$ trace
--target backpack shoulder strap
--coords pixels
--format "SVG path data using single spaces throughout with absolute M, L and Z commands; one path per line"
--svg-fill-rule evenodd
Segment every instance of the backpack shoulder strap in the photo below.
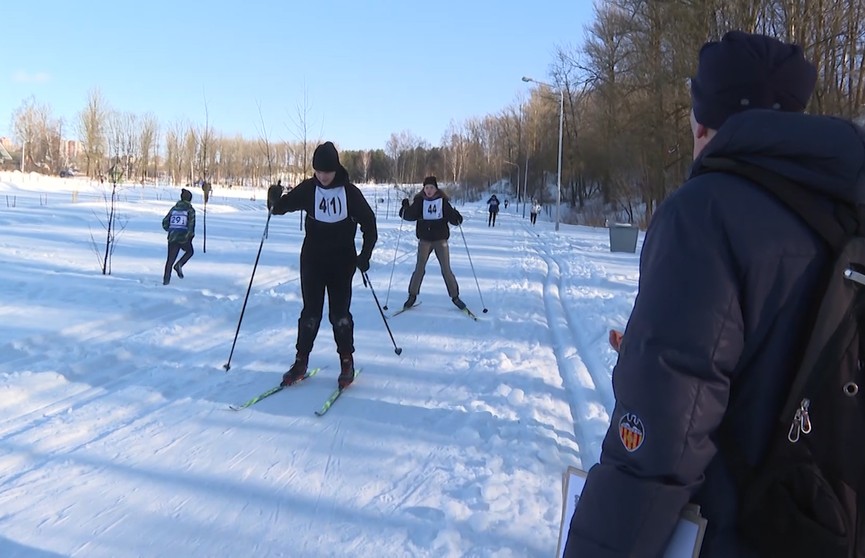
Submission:
M 834 255 L 840 254 L 850 236 L 859 230 L 859 221 L 856 211 L 850 204 L 836 201 L 834 211 L 828 210 L 825 204 L 825 198 L 786 178 L 766 169 L 731 159 L 706 157 L 701 162 L 706 171 L 717 171 L 735 174 L 749 179 L 771 193 L 803 219 L 831 248 Z
M 745 177 L 772 194 L 803 220 L 815 233 L 819 235 L 830 249 L 832 254 L 833 268 L 852 235 L 862 234 L 859 223 L 865 221 L 860 218 L 856 207 L 846 202 L 826 198 L 784 177 L 763 168 L 729 158 L 708 157 L 701 160 L 701 167 L 697 174 L 712 172 L 724 172 Z M 719 441 L 725 451 L 727 464 L 741 489 L 754 473 L 754 468 L 748 464 L 737 442 L 733 437 L 726 418 L 719 429 Z M 798 391 L 809 378 L 809 367 L 800 365 L 806 360 L 811 362 L 820 356 L 803 351 L 799 358 L 800 366 L 793 377 L 779 415 L 780 424 L 790 416 L 790 409 L 798 403 Z M 822 285 L 823 291 L 810 312 L 808 320 L 813 324 L 819 323 L 819 318 L 825 311 L 828 284 L 824 281 Z M 733 406 L 738 404 L 737 390 L 734 385 L 729 404 Z M 809 347 L 815 340 L 813 330 L 804 340 Z M 824 332 L 820 341 L 825 341 L 830 332 Z M 829 326 L 832 332 L 838 324 L 834 323 Z

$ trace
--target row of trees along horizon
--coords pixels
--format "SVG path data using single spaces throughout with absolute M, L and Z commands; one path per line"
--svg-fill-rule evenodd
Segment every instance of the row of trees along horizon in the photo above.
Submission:
M 416 184 L 424 175 L 436 174 L 443 183 L 459 185 L 460 196 L 478 200 L 493 182 L 509 177 L 514 198 L 537 198 L 543 203 L 554 203 L 558 150 L 559 92 L 563 92 L 562 203 L 568 206 L 562 222 L 597 224 L 609 216 L 646 226 L 658 204 L 684 181 L 692 158 L 692 140 L 689 125 L 690 98 L 686 79 L 694 73 L 700 46 L 733 28 L 762 33 L 800 44 L 820 73 L 808 111 L 859 119 L 865 99 L 865 0 L 609 0 L 596 3 L 593 22 L 586 27 L 583 45 L 557 46 L 546 85 L 527 89 L 527 96 L 493 114 L 450 123 L 439 146 L 432 146 L 407 131 L 392 134 L 384 149 L 341 151 L 341 160 L 355 183 Z M 209 125 L 178 121 L 162 127 L 154 114 L 138 115 L 113 109 L 97 90 L 90 91 L 86 105 L 71 124 L 82 147 L 78 161 L 62 160 L 63 120 L 53 116 L 51 107 L 30 97 L 12 115 L 12 130 L 24 153 L 24 171 L 55 172 L 72 164 L 91 177 L 104 175 L 107 169 L 121 169 L 126 181 L 169 180 L 176 185 L 203 180 L 226 186 L 263 186 L 280 180 L 291 185 L 311 174 L 311 153 L 320 140 L 309 137 L 309 106 L 299 105 L 293 122 L 296 141 L 222 136 Z

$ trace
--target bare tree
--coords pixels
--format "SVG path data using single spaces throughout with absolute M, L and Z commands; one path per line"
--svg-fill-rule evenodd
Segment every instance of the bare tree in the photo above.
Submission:
M 421 171 L 420 167 L 422 158 L 418 152 L 427 149 L 428 145 L 423 139 L 416 136 L 406 129 L 398 133 L 392 133 L 387 143 L 386 151 L 393 160 L 394 168 L 394 182 L 398 184 L 403 183 L 413 183 L 418 181 L 418 175 Z
M 196 179 L 195 165 L 198 153 L 199 140 L 198 139 L 198 133 L 194 126 L 190 125 L 185 130 L 182 147 L 184 154 L 184 159 L 187 163 L 188 167 L 183 169 L 183 173 L 187 173 L 186 178 L 183 183 L 190 185 L 194 183 Z
M 275 152 L 268 135 L 266 124 L 263 117 L 260 104 L 258 106 L 260 124 L 259 135 L 259 146 L 260 152 L 264 155 L 267 172 L 266 184 L 273 184 L 277 181 L 274 179 L 275 175 L 274 168 Z
M 191 161 L 187 158 L 187 152 L 184 146 L 184 142 L 187 136 L 188 125 L 183 121 L 176 121 L 167 128 L 165 139 L 166 158 L 165 165 L 173 184 L 179 184 L 183 183 L 183 178 L 185 174 L 185 170 Z
M 96 177 L 101 171 L 106 151 L 106 118 L 110 109 L 98 89 L 94 89 L 89 92 L 86 107 L 78 114 L 77 127 L 78 138 L 82 145 L 82 149 L 85 160 L 85 173 L 92 178 Z
M 63 162 L 61 149 L 62 137 L 61 139 L 62 120 L 54 117 L 51 108 L 47 105 L 36 101 L 34 97 L 30 97 L 23 102 L 13 115 L 12 120 L 12 130 L 16 138 L 22 145 L 22 171 L 35 170 L 46 173 L 58 171 Z
M 450 165 L 449 170 L 451 181 L 456 184 L 461 184 L 468 155 L 468 143 L 463 130 L 452 121 L 449 125 L 448 129 L 445 133 L 445 137 L 442 142 L 448 147 Z
M 312 171 L 311 165 L 312 153 L 318 141 L 311 138 L 311 131 L 310 116 L 312 109 L 308 96 L 308 92 L 305 87 L 302 102 L 296 105 L 294 117 L 290 117 L 292 127 L 290 131 L 298 143 L 297 148 L 293 150 L 293 157 L 294 162 L 289 177 L 292 183 L 297 183 L 305 177 L 311 175 Z M 320 132 L 317 137 L 321 137 Z
M 141 138 L 140 122 L 136 114 L 128 112 L 115 114 L 116 121 L 112 124 L 117 127 L 117 137 L 114 138 L 117 143 L 114 153 L 122 165 L 123 171 L 122 176 L 129 181 L 133 180 L 135 175 L 135 167 L 139 158 L 140 136 Z
M 199 174 L 200 178 L 198 182 L 202 190 L 203 198 L 203 252 L 206 253 L 207 230 L 207 204 L 209 200 L 211 188 L 211 183 L 209 171 L 210 158 L 213 154 L 213 131 L 210 127 L 209 122 L 209 114 L 206 97 L 204 102 L 205 112 L 205 124 L 199 135 L 200 139 Z
M 158 159 L 158 142 L 159 126 L 155 115 L 151 113 L 147 113 L 140 119 L 138 147 L 139 156 L 138 161 L 138 178 L 144 183 L 148 177 L 153 177 L 157 176 Z
M 199 140 L 198 159 L 198 171 L 197 175 L 202 184 L 210 179 L 210 171 L 214 154 L 214 137 L 215 133 L 209 123 L 209 111 L 206 97 L 204 101 L 205 117 L 204 127 L 200 129 L 198 136 Z
M 361 160 L 363 176 L 363 182 L 365 183 L 369 182 L 370 167 L 372 159 L 372 150 L 363 150 L 361 154 Z
M 97 253 L 101 253 L 101 270 L 103 275 L 110 275 L 112 270 L 112 260 L 119 234 L 125 229 L 126 223 L 125 219 L 118 217 L 117 211 L 118 193 L 118 184 L 123 180 L 127 167 L 129 138 L 132 134 L 129 130 L 131 125 L 129 116 L 115 111 L 109 114 L 107 121 L 107 132 L 108 152 L 111 157 L 111 161 L 108 170 L 109 183 L 104 186 L 103 196 L 105 212 L 104 218 L 97 216 L 98 221 L 105 231 L 105 243 L 104 250 L 98 250 L 95 240 L 91 231 L 91 240 Z

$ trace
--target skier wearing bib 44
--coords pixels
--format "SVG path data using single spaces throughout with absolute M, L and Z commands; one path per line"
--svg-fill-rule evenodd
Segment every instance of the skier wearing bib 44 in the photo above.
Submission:
M 370 257 L 377 238 L 376 220 L 373 211 L 361 192 L 349 179 L 347 171 L 340 163 L 338 153 L 333 143 L 328 141 L 315 149 L 313 157 L 314 176 L 303 181 L 286 194 L 281 185 L 272 185 L 268 191 L 268 204 L 274 216 L 300 210 L 306 211 L 305 224 L 305 236 L 300 255 L 300 278 L 303 306 L 298 323 L 295 362 L 283 377 L 282 385 L 289 385 L 302 379 L 307 370 L 309 356 L 318 332 L 323 313 L 325 290 L 328 296 L 329 316 L 340 360 L 341 370 L 338 382 L 341 389 L 353 382 L 355 373 L 353 359 L 354 348 L 353 319 L 350 309 L 353 276 L 356 268 L 365 273 L 369 268 Z M 358 223 L 361 229 L 363 240 L 360 254 L 356 254 L 355 239 Z
M 417 255 L 416 266 L 410 280 L 408 297 L 403 307 L 407 309 L 415 305 L 425 273 L 425 268 L 431 252 L 435 252 L 448 293 L 455 305 L 462 310 L 467 307 L 459 297 L 459 287 L 450 266 L 448 242 L 449 234 L 449 224 L 459 226 L 464 218 L 450 203 L 447 196 L 439 190 L 436 177 L 430 176 L 424 179 L 422 191 L 415 195 L 411 204 L 407 198 L 402 200 L 400 215 L 406 221 L 416 221 L 416 235 L 419 240 Z

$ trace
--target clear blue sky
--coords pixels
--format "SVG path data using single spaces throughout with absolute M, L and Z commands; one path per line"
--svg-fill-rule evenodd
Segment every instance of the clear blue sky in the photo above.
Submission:
M 270 141 L 297 139 L 296 117 L 306 91 L 311 138 L 333 139 L 342 149 L 383 148 L 391 133 L 407 130 L 437 146 L 449 123 L 496 113 L 526 94 L 530 85 L 519 81 L 523 75 L 548 81 L 556 46 L 579 47 L 593 15 L 591 0 L 338 0 L 206 1 L 8 0 L 2 7 L 4 55 L 0 62 L 0 135 L 11 135 L 11 114 L 31 95 L 50 106 L 70 126 L 85 105 L 89 91 L 97 87 L 113 109 L 141 114 L 152 111 L 163 125 L 183 119 L 203 126 L 206 102 L 211 127 L 226 135 L 241 134 L 250 139 L 263 137 L 262 118 Z

